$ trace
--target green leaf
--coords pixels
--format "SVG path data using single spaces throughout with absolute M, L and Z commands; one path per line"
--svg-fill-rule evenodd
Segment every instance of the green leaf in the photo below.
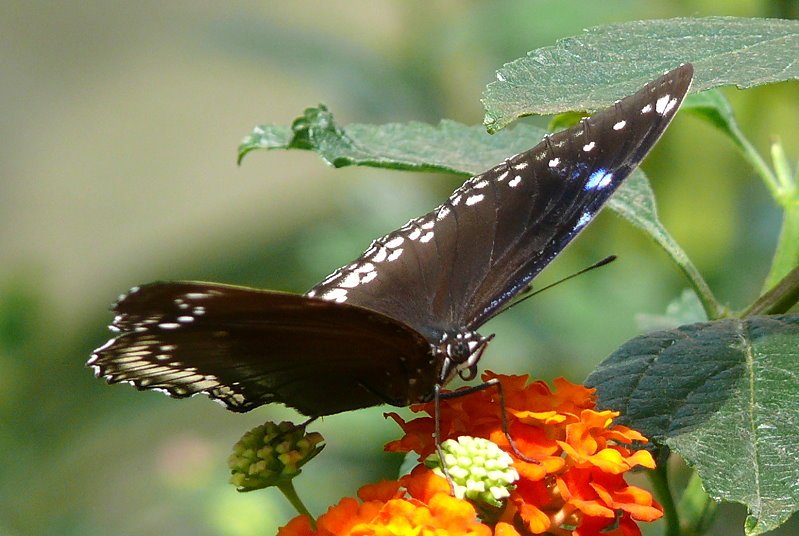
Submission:
M 654 195 L 646 177 L 639 168 L 625 181 L 614 196 L 610 199 L 608 206 L 635 226 L 644 231 L 655 240 L 671 258 L 687 278 L 700 300 L 708 318 L 718 318 L 722 313 L 722 308 L 715 299 L 711 290 L 685 252 L 667 231 L 658 219 Z
M 674 330 L 657 332 L 630 340 L 605 360 L 586 380 L 586 384 L 597 387 L 601 407 L 619 410 L 624 417 L 620 420 L 679 453 L 697 470 L 711 498 L 744 503 L 751 512 L 746 524 L 746 534 L 761 534 L 778 526 L 799 508 L 799 441 L 799 388 L 799 315 L 752 317 L 746 320 L 732 319 L 687 325 Z
M 566 129 L 576 125 L 582 118 L 587 117 L 585 113 L 574 111 L 568 111 L 554 116 L 549 122 L 547 126 L 550 132 L 554 132 Z
M 741 150 L 744 146 L 741 140 L 743 136 L 736 122 L 732 108 L 729 102 L 723 94 L 718 90 L 709 90 L 701 93 L 690 95 L 685 99 L 682 105 L 682 109 L 690 112 L 704 119 L 727 135 Z
M 733 84 L 741 88 L 799 78 L 799 21 L 788 20 L 726 17 L 709 17 L 636 21 L 591 28 L 576 36 L 559 40 L 556 45 L 531 51 L 527 56 L 504 65 L 497 73 L 497 80 L 486 87 L 482 98 L 486 111 L 484 123 L 490 131 L 498 131 L 518 117 L 534 114 L 550 114 L 573 110 L 595 110 L 634 92 L 647 82 L 682 63 L 691 62 L 696 69 L 692 92 Z
M 240 164 L 244 157 L 250 152 L 257 149 L 286 149 L 291 148 L 293 134 L 290 127 L 282 125 L 259 125 L 254 128 L 252 133 L 244 138 L 238 148 L 238 163 Z
M 290 131 L 284 126 L 258 126 L 242 143 L 239 149 L 239 159 L 254 149 L 281 149 L 298 148 L 316 151 L 327 163 L 336 167 L 355 165 L 392 169 L 423 171 L 440 171 L 468 175 L 480 173 L 514 154 L 525 151 L 539 142 L 547 132 L 542 129 L 528 125 L 519 125 L 511 131 L 491 136 L 480 125 L 470 126 L 444 119 L 436 126 L 418 122 L 386 124 L 382 125 L 350 124 L 345 127 L 337 125 L 332 114 L 323 104 L 318 107 L 306 109 L 303 116 L 294 121 Z
M 649 332 L 676 328 L 684 324 L 707 321 L 708 319 L 696 294 L 690 289 L 684 289 L 680 296 L 671 301 L 667 306 L 665 314 L 649 314 L 643 313 L 636 315 L 636 324 L 641 332 Z

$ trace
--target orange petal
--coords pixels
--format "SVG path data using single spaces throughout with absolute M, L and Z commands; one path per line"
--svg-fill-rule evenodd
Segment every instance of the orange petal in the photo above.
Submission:
M 588 458 L 589 462 L 602 470 L 602 471 L 613 474 L 620 474 L 630 469 L 630 465 L 625 461 L 619 452 L 611 448 L 607 448 Z
M 401 482 L 385 480 L 377 483 L 365 485 L 358 490 L 358 495 L 363 502 L 376 500 L 385 502 L 396 497 Z
M 521 518 L 525 523 L 527 528 L 534 534 L 541 534 L 548 530 L 551 524 L 550 518 L 542 511 L 533 505 L 528 504 L 524 504 L 519 507 L 519 514 Z
M 614 510 L 598 503 L 597 501 L 593 500 L 570 499 L 569 504 L 574 506 L 587 516 L 609 518 L 614 518 L 615 514 Z
M 512 524 L 505 522 L 498 522 L 494 529 L 494 536 L 521 536 L 519 532 L 515 528 Z
M 536 481 L 542 480 L 547 475 L 547 471 L 544 465 L 525 462 L 521 461 L 516 461 L 513 466 L 519 474 L 521 479 Z
M 645 450 L 638 450 L 631 456 L 626 459 L 626 461 L 630 467 L 634 467 L 638 465 L 651 469 L 653 469 L 656 467 L 656 463 L 652 456 L 650 452 Z
M 279 529 L 276 536 L 310 536 L 315 534 L 311 527 L 310 517 L 306 515 L 299 515 L 291 520 L 289 523 Z
M 435 495 L 440 493 L 449 494 L 450 490 L 449 485 L 445 478 L 438 475 L 428 468 L 423 466 L 417 466 L 412 473 L 401 478 L 400 481 L 404 487 L 408 490 L 408 494 L 412 497 L 426 503 Z
M 329 508 L 327 512 L 321 516 L 317 521 L 318 532 L 326 532 L 332 534 L 343 534 L 349 531 L 349 529 L 361 521 L 359 514 L 359 504 L 353 497 L 345 497 L 337 504 Z

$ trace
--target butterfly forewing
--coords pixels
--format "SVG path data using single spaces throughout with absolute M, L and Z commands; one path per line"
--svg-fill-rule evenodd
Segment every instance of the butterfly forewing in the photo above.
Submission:
M 386 403 L 402 406 L 421 400 L 432 393 L 436 375 L 418 373 L 434 368 L 427 341 L 415 331 L 392 319 L 365 309 L 291 294 L 204 283 L 156 283 L 135 289 L 121 299 L 114 308 L 117 315 L 112 326 L 123 333 L 95 352 L 89 364 L 111 383 L 128 382 L 140 389 L 158 389 L 179 398 L 203 392 L 233 411 L 245 411 L 269 402 L 281 402 L 307 415 L 318 416 Z
M 581 122 L 576 126 L 548 137 L 532 149 L 511 158 L 481 175 L 471 178 L 436 209 L 373 243 L 364 255 L 312 289 L 309 294 L 374 309 L 405 322 L 432 340 L 444 332 L 478 328 L 527 285 L 591 220 L 615 190 L 653 146 L 675 114 L 691 83 L 693 68 L 685 64 L 650 83 L 635 94 Z

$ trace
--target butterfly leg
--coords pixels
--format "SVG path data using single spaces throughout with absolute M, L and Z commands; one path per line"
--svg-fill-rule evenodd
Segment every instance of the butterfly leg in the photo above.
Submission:
M 298 424 L 291 423 L 292 427 L 280 433 L 272 439 L 272 442 L 277 443 L 285 436 L 292 433 L 297 430 L 301 430 L 305 431 L 306 427 L 313 422 L 320 418 L 319 416 L 313 416 Z
M 440 393 L 440 388 L 436 385 L 435 410 L 435 442 L 437 450 L 440 450 L 440 429 L 439 406 L 439 399 L 448 399 L 455 398 L 495 387 L 498 394 L 501 413 L 501 424 L 503 432 L 514 454 L 521 460 L 529 463 L 540 464 L 540 461 L 529 457 L 523 454 L 518 448 L 509 431 L 509 425 L 507 415 L 504 392 L 501 382 L 498 379 L 494 378 L 478 385 L 472 386 L 447 393 Z
M 451 493 L 454 495 L 455 491 L 455 484 L 449 473 L 446 462 L 444 453 L 441 447 L 440 410 L 440 400 L 443 398 L 447 398 L 447 393 L 441 393 L 441 384 L 436 384 L 434 388 L 434 443 L 437 455 L 440 461 L 440 465 L 443 473 L 449 485 Z

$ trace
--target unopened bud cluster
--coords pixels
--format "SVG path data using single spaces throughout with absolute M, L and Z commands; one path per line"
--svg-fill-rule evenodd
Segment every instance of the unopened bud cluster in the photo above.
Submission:
M 511 456 L 494 443 L 486 439 L 462 436 L 455 440 L 451 439 L 441 443 L 441 449 L 444 454 L 444 466 L 454 486 L 454 493 L 457 498 L 465 498 L 486 503 L 495 506 L 501 506 L 501 501 L 508 497 L 515 481 L 519 479 L 519 474 L 512 466 L 513 461 Z M 444 477 L 438 454 L 432 454 L 425 463 Z
M 305 426 L 297 426 L 289 422 L 274 423 L 268 422 L 245 433 L 235 446 L 228 460 L 232 475 L 230 481 L 241 491 L 249 491 L 282 484 L 291 480 L 301 472 L 301 467 L 324 448 L 323 438 L 318 432 L 306 433 Z

